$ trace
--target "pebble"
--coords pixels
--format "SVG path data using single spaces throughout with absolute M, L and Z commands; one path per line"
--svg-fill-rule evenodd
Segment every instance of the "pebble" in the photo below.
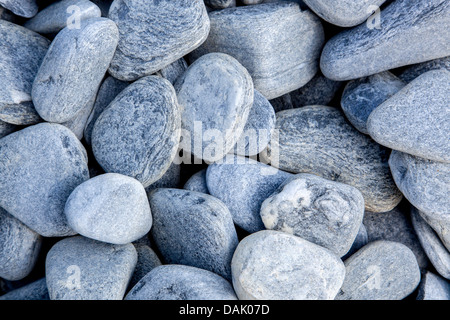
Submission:
M 283 170 L 295 173 L 313 173 L 327 179 L 347 184 L 357 188 L 363 194 L 367 210 L 375 212 L 385 212 L 394 208 L 402 200 L 402 194 L 397 188 L 392 178 L 388 163 L 389 151 L 355 129 L 346 120 L 342 112 L 332 107 L 322 106 L 309 106 L 300 108 L 278 112 L 275 132 L 272 136 L 272 141 L 268 148 L 267 154 L 262 154 L 264 161 Z
M 38 6 L 36 2 L 36 0 L 0 0 L 0 6 L 1 6 L 11 11 L 16 15 L 26 18 L 30 18 L 36 15 L 38 11 Z
M 432 272 L 428 271 L 422 276 L 421 285 L 420 283 L 418 294 L 416 300 L 450 300 L 450 282 L 447 280 Z
M 104 18 L 95 18 L 80 21 L 80 28 L 74 28 L 66 27 L 57 34 L 50 46 L 42 62 L 32 86 L 32 97 L 36 110 L 45 121 L 61 123 L 68 121 L 76 116 L 97 91 L 106 72 L 117 46 L 118 36 L 117 26 L 111 20 Z
M 185 59 L 181 58 L 165 67 L 158 72 L 159 74 L 173 84 L 175 84 L 176 80 L 188 69 L 188 65 Z
M 133 244 L 115 245 L 105 243 L 79 236 L 63 238 L 51 248 L 46 257 L 45 265 L 46 279 L 50 300 L 122 300 L 125 294 L 127 286 L 137 262 L 137 254 Z
M 450 2 L 443 0 L 419 1 L 399 0 L 392 3 L 380 12 L 380 25 L 370 27 L 365 23 L 353 28 L 341 32 L 327 42 L 323 49 L 320 64 L 323 74 L 332 80 L 341 81 L 361 78 L 387 70 L 449 56 L 450 52 L 448 44 L 450 40 L 450 35 L 447 31 L 450 27 L 448 16 L 450 12 Z
M 137 263 L 132 276 L 128 285 L 128 288 L 131 290 L 145 275 L 158 266 L 162 265 L 162 263 L 157 255 L 153 249 L 147 245 L 143 244 L 139 244 L 133 243 L 135 247 L 138 256 Z
M 50 300 L 45 277 L 40 279 L 16 289 L 10 291 L 5 294 L 0 296 L 0 301 L 13 300 Z
M 192 175 L 186 182 L 183 187 L 183 189 L 209 194 L 206 178 L 207 169 L 203 169 L 198 172 Z
M 76 187 L 67 200 L 64 212 L 70 227 L 79 234 L 89 238 L 113 244 L 127 244 L 140 238 L 148 233 L 152 225 L 152 218 L 150 208 L 145 190 L 141 183 L 133 178 L 119 174 L 113 173 L 107 173 L 92 178 Z
M 204 0 L 205 4 L 210 7 L 214 9 L 222 9 L 234 6 L 236 5 L 236 0 Z
M 16 130 L 16 126 L 12 124 L 5 122 L 4 122 L 0 120 L 0 139 L 15 131 Z
M 214 272 L 228 280 L 232 279 L 230 264 L 233 253 L 238 243 L 238 239 L 231 215 L 224 203 L 210 195 L 192 191 L 179 189 L 161 188 L 153 191 L 149 196 L 149 200 L 153 217 L 153 226 L 151 232 L 152 237 L 165 263 L 187 265 L 200 268 Z
M 411 82 L 413 80 L 424 73 L 433 70 L 445 69 L 450 71 L 450 56 L 442 58 L 424 62 L 419 64 L 412 65 L 402 72 L 399 76 L 400 79 L 407 83 Z
M 156 181 L 147 187 L 145 189 L 148 195 L 152 190 L 153 190 L 157 188 L 178 188 L 180 187 L 181 175 L 181 167 L 179 164 L 175 163 L 175 159 L 168 169 L 161 178 Z
M 125 300 L 238 300 L 230 283 L 226 280 L 215 273 L 202 269 L 190 266 L 180 265 L 163 265 L 153 269 L 133 287 L 131 291 L 126 295 Z
M 68 226 L 64 212 L 64 206 L 67 199 L 74 188 L 89 178 L 86 151 L 80 142 L 70 130 L 59 124 L 42 123 L 28 127 L 0 139 L 0 149 L 2 153 L 2 159 L 9 159 L 9 161 L 0 161 L 0 205 L 9 213 L 21 221 L 31 229 L 45 237 L 57 237 L 73 235 L 74 231 Z
M 363 223 L 362 222 L 359 229 L 356 237 L 349 251 L 342 257 L 341 258 L 342 261 L 344 261 L 364 246 L 368 244 L 369 241 L 367 231 Z
M 450 145 L 448 133 L 450 129 L 450 109 L 448 103 L 450 96 L 450 71 L 444 69 L 427 72 L 419 76 L 396 94 L 378 107 L 371 114 L 367 123 L 368 132 L 373 139 L 384 146 L 426 159 L 450 163 Z
M 80 111 L 75 117 L 66 122 L 60 123 L 64 126 L 65 126 L 71 130 L 76 136 L 81 141 L 84 135 L 84 130 L 95 103 L 96 98 L 96 94 L 94 94 L 86 105 Z
M 341 183 L 332 181 L 311 174 L 297 174 L 287 180 L 269 197 L 262 203 L 260 213 L 266 229 L 285 232 L 297 236 L 328 249 L 340 257 L 344 256 L 350 249 L 359 231 L 364 216 L 364 198 L 357 188 Z
M 114 21 L 117 25 L 120 33 L 118 47 L 110 66 L 109 73 L 116 78 L 125 81 L 133 81 L 139 78 L 153 74 L 194 50 L 204 42 L 208 35 L 210 23 L 206 9 L 202 0 L 162 0 L 154 1 L 140 0 L 131 2 L 124 0 L 115 0 L 110 7 L 108 18 Z
M 249 72 L 253 79 L 255 88 L 269 100 L 273 99 L 301 87 L 311 80 L 318 70 L 318 61 L 321 49 L 324 43 L 324 32 L 320 20 L 308 10 L 303 11 L 299 9 L 299 5 L 291 2 L 272 3 L 223 9 L 209 13 L 211 29 L 207 40 L 196 50 L 189 55 L 190 60 L 194 60 L 205 54 L 213 52 L 220 52 L 228 54 L 236 58 Z
M 402 244 L 397 242 L 379 240 L 370 243 L 358 251 L 345 261 L 345 280 L 335 300 L 399 300 L 403 299 L 413 292 L 419 284 L 421 276 L 419 267 L 413 253 L 409 248 Z
M 433 228 L 433 229 L 439 237 L 443 244 L 447 249 L 450 253 L 450 216 L 448 211 L 443 211 L 436 214 L 425 213 L 425 212 L 418 210 L 419 215 L 424 219 L 429 226 Z
M 169 168 L 176 155 L 180 137 L 181 116 L 174 88 L 168 81 L 158 76 L 147 76 L 130 85 L 119 94 L 100 115 L 94 125 L 91 140 L 94 156 L 102 168 L 107 172 L 112 172 L 130 176 L 138 180 L 146 187 L 161 178 Z
M 333 300 L 344 280 L 345 274 L 345 267 L 341 260 L 329 250 L 296 236 L 282 232 L 269 230 L 264 230 L 252 234 L 241 240 L 233 256 L 232 264 L 233 284 L 236 294 L 240 300 Z
M 276 112 L 277 112 L 290 109 L 294 109 L 293 103 L 292 100 L 293 100 L 289 92 L 277 98 L 270 100 L 269 101 L 273 107 L 275 111 Z

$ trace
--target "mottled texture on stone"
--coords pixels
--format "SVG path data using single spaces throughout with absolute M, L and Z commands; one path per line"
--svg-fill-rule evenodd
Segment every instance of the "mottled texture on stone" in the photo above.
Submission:
M 126 296 L 124 300 L 238 300 L 230 283 L 215 273 L 202 269 L 190 266 L 180 265 L 164 265 L 155 268 L 139 281 Z
M 422 277 L 418 293 L 416 300 L 450 300 L 450 282 L 447 280 L 429 271 L 427 271 Z
M 307 241 L 299 237 L 276 231 L 266 230 L 254 233 L 241 240 L 234 254 L 232 262 L 233 285 L 238 298 L 242 300 L 333 300 L 344 280 L 345 274 L 345 267 L 341 260 L 329 250 Z
M 349 257 L 360 249 L 369 243 L 367 231 L 364 225 L 365 224 L 361 224 L 356 237 L 349 251 L 342 257 L 341 258 L 342 261 L 344 261 L 349 258 Z
M 173 84 L 176 82 L 177 78 L 183 74 L 188 68 L 187 62 L 186 62 L 184 58 L 181 58 L 165 67 L 160 70 L 159 69 L 159 74 Z
M 303 172 L 316 174 L 327 179 L 351 185 L 360 190 L 364 197 L 366 209 L 375 212 L 383 212 L 391 210 L 400 202 L 402 195 L 395 185 L 390 172 L 388 163 L 389 151 L 381 146 L 365 135 L 359 132 L 347 122 L 342 112 L 335 108 L 324 106 L 309 106 L 300 108 L 278 112 L 277 117 L 276 129 L 272 135 L 272 141 L 268 148 L 267 154 L 262 154 L 264 159 L 283 170 L 295 173 Z
M 339 33 L 326 44 L 323 50 L 320 63 L 323 74 L 330 79 L 343 81 L 367 76 L 407 65 L 415 64 L 434 59 L 450 56 L 450 49 L 448 45 L 450 41 L 450 35 L 447 31 L 450 27 L 450 21 L 447 17 L 450 13 L 450 2 L 445 0 L 416 1 L 404 0 L 396 0 L 380 12 L 381 18 L 380 28 L 369 28 L 365 23 L 353 28 Z
M 402 72 L 399 76 L 400 79 L 406 82 L 410 82 L 422 74 L 429 71 L 434 70 L 445 69 L 450 71 L 450 56 L 438 59 L 436 59 L 411 66 Z
M 80 142 L 72 132 L 64 126 L 57 124 L 42 123 L 20 130 L 0 139 L 0 148 L 3 159 L 0 164 L 0 206 L 33 230 L 46 237 L 74 235 L 74 231 L 68 226 L 64 213 L 64 206 L 67 199 L 75 187 L 89 178 L 86 151 Z
M 402 244 L 397 242 L 379 240 L 370 243 L 358 251 L 345 261 L 346 273 L 345 280 L 335 300 L 401 300 L 413 292 L 420 282 L 420 270 L 413 252 L 409 248 Z
M 201 45 L 207 37 L 210 27 L 209 19 L 203 0 L 160 0 L 156 1 L 140 0 L 136 1 L 124 0 L 115 0 L 110 7 L 108 17 L 117 24 L 120 35 L 118 47 L 109 69 L 111 75 L 121 80 L 132 81 L 144 76 L 150 75 L 169 65 Z
M 96 93 L 107 70 L 117 46 L 119 33 L 113 21 L 105 18 L 94 18 L 80 21 L 80 28 L 73 28 L 66 27 L 57 34 L 49 48 L 44 58 L 33 83 L 32 92 L 32 97 L 36 110 L 43 119 L 49 122 L 56 122 L 61 123 L 74 118 L 81 109 L 86 106 L 92 97 Z
M 168 169 L 175 158 L 179 143 L 181 122 L 179 108 L 174 88 L 168 81 L 158 76 L 147 76 L 130 85 L 119 94 L 101 114 L 96 121 L 93 128 L 91 140 L 94 156 L 103 169 L 107 172 L 114 172 L 134 177 L 146 187 L 161 178 Z
M 182 111 L 182 127 L 188 136 L 184 136 L 180 145 L 184 152 L 190 153 L 208 163 L 222 159 L 235 145 L 243 131 L 253 104 L 254 92 L 252 79 L 248 72 L 237 60 L 230 56 L 222 53 L 211 53 L 201 57 L 193 63 L 183 75 L 179 77 L 175 85 L 179 104 Z
M 11 11 L 15 14 L 22 17 L 29 18 L 33 17 L 38 11 L 38 6 L 36 2 L 36 0 L 0 0 L 0 6 L 1 6 Z
M 46 283 L 45 277 L 40 279 L 21 287 L 8 292 L 5 294 L 0 296 L 0 301 L 3 300 L 50 300 Z
M 253 79 L 256 89 L 268 99 L 273 99 L 301 87 L 311 80 L 318 70 L 318 60 L 324 41 L 324 33 L 320 20 L 309 11 L 302 11 L 297 4 L 289 2 L 273 3 L 238 7 L 210 12 L 211 30 L 207 39 L 201 46 L 190 55 L 191 60 L 211 52 L 223 52 L 236 58 L 249 72 Z
M 207 186 L 210 194 L 224 202 L 229 209 L 232 215 L 234 223 L 243 229 L 251 233 L 266 229 L 261 219 L 260 212 L 261 206 L 264 200 L 268 198 L 291 174 L 277 169 L 257 161 L 238 156 L 233 156 L 223 162 L 210 164 L 207 169 L 206 178 Z
M 209 194 L 209 192 L 206 180 L 206 175 L 207 169 L 203 169 L 198 172 L 192 175 L 186 182 L 183 187 L 183 189 L 200 192 L 207 194 Z
M 84 130 L 87 123 L 89 117 L 93 109 L 96 98 L 96 94 L 94 94 L 86 105 L 77 113 L 75 117 L 71 119 L 66 122 L 60 124 L 68 128 L 76 135 L 79 140 L 83 140 L 82 139 L 84 135 Z
M 427 159 L 450 163 L 450 141 L 449 137 L 450 127 L 450 110 L 449 106 L 450 94 L 450 71 L 443 69 L 427 72 L 416 78 L 400 91 L 378 107 L 371 114 L 367 123 L 367 128 L 370 135 L 377 142 L 387 147 Z
M 227 207 L 219 200 L 209 195 L 193 191 L 178 189 L 169 189 L 161 188 L 153 191 L 149 196 L 149 200 L 153 217 L 153 226 L 151 232 L 152 238 L 166 264 L 182 264 L 200 268 L 214 272 L 222 276 L 226 279 L 231 279 L 231 258 L 238 243 L 238 239 L 231 215 Z
M 367 127 L 367 121 L 371 113 L 380 105 L 403 88 L 406 84 L 394 75 L 388 71 L 380 73 L 348 82 L 343 92 L 341 100 L 341 107 L 347 118 L 354 127 L 359 131 L 365 134 L 369 134 Z
M 153 189 L 160 188 L 179 188 L 180 186 L 181 174 L 181 167 L 178 163 L 172 162 L 170 166 L 161 178 L 156 181 L 147 187 L 145 189 L 147 193 L 151 192 Z
M 122 300 L 125 294 L 126 289 L 137 262 L 137 254 L 133 244 L 119 245 L 114 245 L 101 242 L 80 236 L 76 236 L 63 239 L 55 244 L 50 250 L 47 255 L 45 263 L 46 279 L 49 295 L 51 300 Z
M 145 275 L 158 266 L 162 265 L 162 263 L 157 255 L 152 248 L 147 245 L 143 244 L 137 244 L 133 243 L 137 252 L 138 257 L 136 266 L 132 277 L 128 285 L 130 289 L 136 285 Z
M 4 122 L 0 120 L 0 139 L 15 131 L 17 127 L 15 125 L 8 123 Z
M 289 178 L 269 197 L 262 203 L 260 213 L 266 229 L 281 231 L 297 236 L 328 249 L 340 257 L 344 256 L 350 249 L 361 225 L 364 213 L 364 200 L 360 191 L 354 187 L 341 183 L 328 180 L 312 174 L 298 174 Z

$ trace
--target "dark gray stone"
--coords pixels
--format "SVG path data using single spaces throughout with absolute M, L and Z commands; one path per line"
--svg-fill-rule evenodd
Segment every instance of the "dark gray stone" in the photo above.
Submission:
M 290 94 L 291 93 L 288 93 L 276 98 L 269 101 L 273 107 L 276 113 L 277 112 L 284 110 L 292 109 L 294 108 L 292 100 L 293 100 Z
M 109 12 L 110 7 L 113 1 L 114 0 L 90 0 L 94 3 L 100 8 L 102 17 L 107 17 Z
M 450 71 L 450 56 L 442 58 L 433 60 L 425 62 L 411 66 L 404 71 L 398 77 L 405 82 L 410 82 L 422 74 L 429 71 L 434 70 L 445 69 Z
M 11 11 L 15 14 L 22 17 L 29 18 L 33 17 L 38 11 L 38 6 L 36 2 L 36 0 L 0 0 L 0 6 L 1 6 Z
M 261 3 L 266 3 L 279 2 L 286 1 L 298 3 L 301 9 L 308 9 L 308 8 L 304 2 L 302 1 L 304 0 L 262 0 Z M 251 1 L 253 0 L 249 0 Z M 255 0 L 257 1 L 259 0 Z
M 45 277 L 31 283 L 21 287 L 8 292 L 5 294 L 0 296 L 0 301 L 13 300 L 50 300 L 46 283 Z
M 368 244 L 368 236 L 367 231 L 364 225 L 365 224 L 361 224 L 356 237 L 349 251 L 342 257 L 341 258 L 342 261 L 344 261 L 349 258 L 349 257 L 360 249 L 364 246 Z
M 136 266 L 132 277 L 128 285 L 128 288 L 132 288 L 147 274 L 152 270 L 158 266 L 162 265 L 162 263 L 157 255 L 148 245 L 142 244 L 137 244 L 133 243 L 137 252 L 138 257 Z
M 402 194 L 397 188 L 392 178 L 388 163 L 389 150 L 381 146 L 349 124 L 340 110 L 331 107 L 321 106 L 309 106 L 300 108 L 278 112 L 276 127 L 266 153 L 262 153 L 264 161 L 269 162 L 283 170 L 295 173 L 313 173 L 327 179 L 351 185 L 360 190 L 364 197 L 366 209 L 375 212 L 385 212 L 394 208 L 402 200 Z
M 4 122 L 0 120 L 0 139 L 15 131 L 17 127 L 15 125 L 8 123 Z
M 2 155 L 2 159 L 9 159 L 0 163 L 0 206 L 33 230 L 46 237 L 74 235 L 74 231 L 68 226 L 64 212 L 64 206 L 67 199 L 74 188 L 89 178 L 86 151 L 80 142 L 70 130 L 59 124 L 42 123 L 20 130 L 0 139 L 0 148 Z
M 183 189 L 200 192 L 207 194 L 209 194 L 209 192 L 206 179 L 206 175 L 207 169 L 203 169 L 191 176 L 186 182 L 183 187 Z
M 200 268 L 214 272 L 227 279 L 231 279 L 231 258 L 238 243 L 238 239 L 231 215 L 227 207 L 219 200 L 209 195 L 193 191 L 177 189 L 167 189 L 161 188 L 153 191 L 149 196 L 149 200 L 153 217 L 153 226 L 151 232 L 152 238 L 166 264 L 182 264 Z
M 429 271 L 422 275 L 422 279 L 419 288 L 418 294 L 416 300 L 450 300 L 450 282 L 443 278 Z
M 114 172 L 134 177 L 146 187 L 161 178 L 169 168 L 176 155 L 180 138 L 181 117 L 175 91 L 170 82 L 158 76 L 148 76 L 137 81 L 130 85 L 119 94 L 101 114 L 96 121 L 93 128 L 91 140 L 94 156 L 102 168 L 107 172 Z
M 204 0 L 205 4 L 214 9 L 222 9 L 226 8 L 231 7 L 236 4 L 236 0 Z
M 184 58 L 179 59 L 160 70 L 159 71 L 158 73 L 163 77 L 173 84 L 175 83 L 179 76 L 181 76 L 188 68 L 187 62 L 186 62 Z
M 407 65 L 415 64 L 438 58 L 442 58 L 450 55 L 450 49 L 447 45 L 450 41 L 450 35 L 447 31 L 450 27 L 450 21 L 447 17 L 450 13 L 450 2 L 443 0 L 417 1 L 398 0 L 393 2 L 380 13 L 381 25 L 377 28 L 362 24 L 357 27 L 341 32 L 329 41 L 323 49 L 320 63 L 323 74 L 330 79 L 340 81 L 356 79 Z
M 190 266 L 180 265 L 164 265 L 155 268 L 151 271 L 135 285 L 131 291 L 126 295 L 125 300 L 238 300 L 230 283 L 215 273 L 202 269 Z
M 167 170 L 162 177 L 147 187 L 145 189 L 147 193 L 147 194 L 153 190 L 153 189 L 160 188 L 179 188 L 180 186 L 181 174 L 181 166 L 174 161 Z
M 277 231 L 266 230 L 254 233 L 241 240 L 234 254 L 232 262 L 233 285 L 239 300 L 332 300 L 338 292 L 344 280 L 345 274 L 345 267 L 341 260 L 329 250 L 296 236 Z

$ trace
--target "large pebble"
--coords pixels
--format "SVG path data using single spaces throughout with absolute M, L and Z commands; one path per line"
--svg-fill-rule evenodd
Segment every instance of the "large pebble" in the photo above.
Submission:
M 50 250 L 47 255 L 45 263 L 46 279 L 49 295 L 51 300 L 122 300 L 125 294 L 126 289 L 137 262 L 137 254 L 133 244 L 119 245 L 114 245 L 101 242 L 80 236 L 66 238 L 56 243 Z
M 366 209 L 375 212 L 385 212 L 391 210 L 400 202 L 402 195 L 395 185 L 390 172 L 388 162 L 389 150 L 381 146 L 365 135 L 359 132 L 347 122 L 342 112 L 335 108 L 323 106 L 310 106 L 277 112 L 277 122 L 267 154 L 262 154 L 264 159 L 283 170 L 295 173 L 303 172 L 316 174 L 327 179 L 351 185 L 360 190 L 364 197 Z
M 266 230 L 254 233 L 241 240 L 235 252 L 232 262 L 233 285 L 238 298 L 242 300 L 333 300 L 344 280 L 345 274 L 345 267 L 341 260 L 329 250 L 307 241 L 299 237 L 282 232 Z
M 341 183 L 332 181 L 310 174 L 297 174 L 286 181 L 269 197 L 262 204 L 260 213 L 266 229 L 281 231 L 298 236 L 304 239 L 328 249 L 340 257 L 344 256 L 350 249 L 357 235 L 363 219 L 364 211 L 364 199 L 359 190 L 351 186 Z
M 403 81 L 410 82 L 422 74 L 429 71 L 443 69 L 450 71 L 450 56 L 441 58 L 428 61 L 410 66 L 399 75 L 399 78 Z
M 45 277 L 28 284 L 21 287 L 8 292 L 5 294 L 0 296 L 0 301 L 3 300 L 50 300 Z
M 158 76 L 148 76 L 137 81 L 130 85 L 117 96 L 97 119 L 92 132 L 91 142 L 95 158 L 105 171 L 123 174 L 136 178 L 146 187 L 161 178 L 170 166 L 177 152 L 180 136 L 180 128 L 181 124 L 179 107 L 173 86 L 166 80 Z
M 29 18 L 33 17 L 38 11 L 38 5 L 35 0 L 0 0 L 0 6 L 1 6 L 11 11 L 15 14 L 22 17 Z
M 207 194 L 209 194 L 209 192 L 206 179 L 206 175 L 207 169 L 203 169 L 198 172 L 192 175 L 186 182 L 183 187 L 183 189 L 200 192 Z
M 80 142 L 70 130 L 59 124 L 41 123 L 15 132 L 5 137 L 0 140 L 0 148 L 3 158 L 9 161 L 0 161 L 0 206 L 33 230 L 46 237 L 74 235 L 74 231 L 68 226 L 64 212 L 64 206 L 67 199 L 74 188 L 89 178 L 86 151 Z
M 169 65 L 193 50 L 204 42 L 210 29 L 210 24 L 206 9 L 202 0 L 137 0 L 133 1 L 125 0 L 115 0 L 110 7 L 108 18 L 112 19 L 118 26 L 120 35 L 118 47 L 109 69 L 111 75 L 121 80 L 132 81 L 144 76 L 150 75 Z
M 418 294 L 416 300 L 450 300 L 450 282 L 447 280 L 432 272 L 428 271 L 422 276 L 421 285 L 420 283 Z
M 335 300 L 400 300 L 406 297 L 414 291 L 420 282 L 420 270 L 413 252 L 407 247 L 401 243 L 379 240 L 370 243 L 358 251 L 345 261 L 346 274 L 345 280 Z

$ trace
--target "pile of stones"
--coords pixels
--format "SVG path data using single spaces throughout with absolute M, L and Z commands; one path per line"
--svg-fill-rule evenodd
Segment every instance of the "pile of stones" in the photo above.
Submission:
M 0 0 L 0 300 L 416 300 L 450 300 L 450 0 L 300 0 L 64 0 L 58 1 Z

